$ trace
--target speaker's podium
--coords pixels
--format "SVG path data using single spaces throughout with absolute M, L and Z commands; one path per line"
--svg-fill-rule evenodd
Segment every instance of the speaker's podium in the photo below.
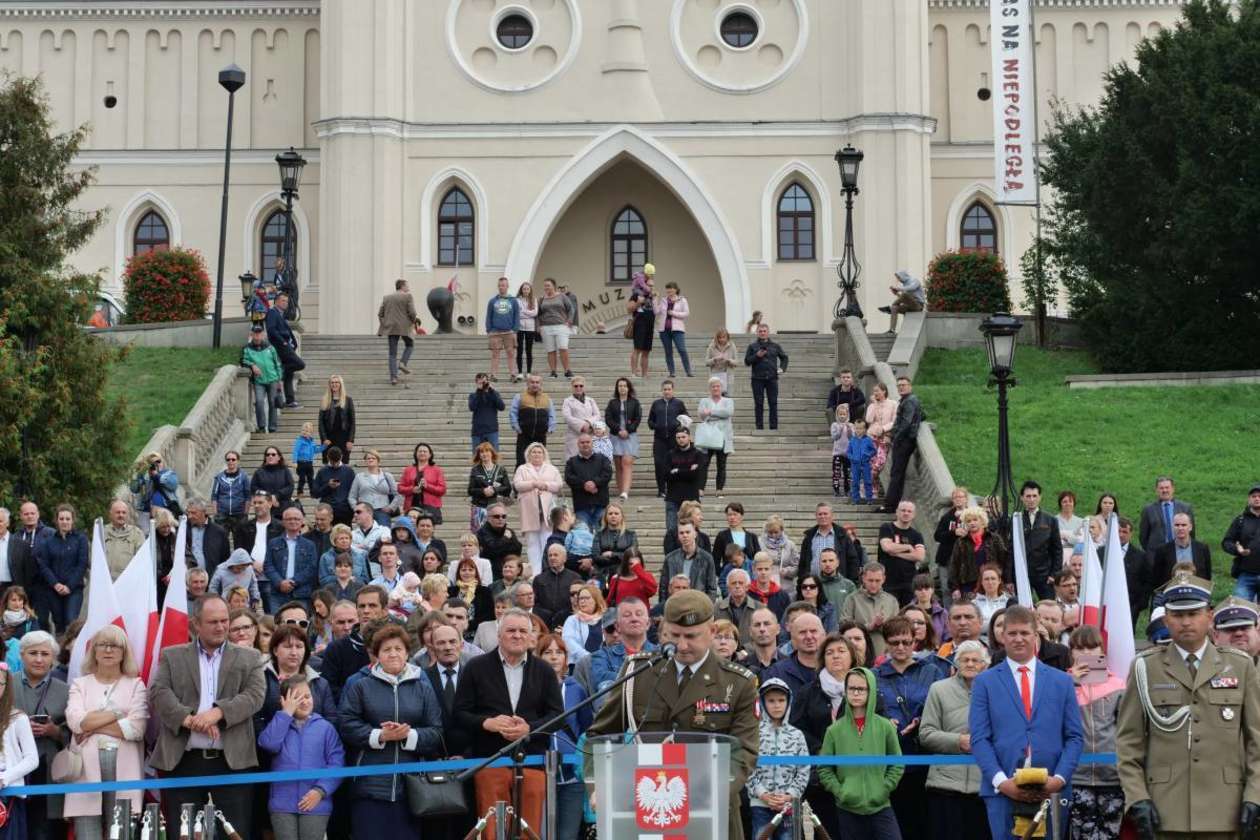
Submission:
M 731 804 L 731 752 L 738 742 L 728 735 L 681 733 L 638 733 L 637 742 L 627 743 L 625 734 L 591 738 L 587 745 L 592 752 L 596 796 L 597 830 L 600 840 L 621 840 L 631 838 L 646 840 L 727 840 Z

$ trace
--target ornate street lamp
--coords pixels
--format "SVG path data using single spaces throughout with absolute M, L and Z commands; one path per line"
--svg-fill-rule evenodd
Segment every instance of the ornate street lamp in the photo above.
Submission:
M 280 172 L 281 194 L 285 202 L 285 232 L 281 256 L 284 262 L 283 275 L 277 279 L 277 285 L 289 294 L 290 305 L 285 314 L 287 320 L 296 320 L 299 316 L 297 272 L 294 262 L 294 244 L 293 201 L 298 198 L 299 186 L 302 172 L 307 161 L 292 147 L 275 157 Z M 264 265 L 264 277 L 267 270 Z
M 1016 494 L 1012 473 L 1008 424 L 1008 407 L 1007 390 L 1017 384 L 1013 372 L 1013 359 L 1018 335 L 1023 325 L 1022 320 L 1006 313 L 995 313 L 985 319 L 979 328 L 984 336 L 990 364 L 989 385 L 996 385 L 998 392 L 998 473 L 993 495 L 999 499 L 1003 516 L 1007 517 Z
M 228 191 L 230 179 L 230 163 L 231 159 L 235 93 L 246 83 L 246 73 L 238 65 L 232 64 L 219 72 L 218 82 L 229 94 L 227 117 L 225 149 L 225 159 L 221 208 L 216 289 L 213 320 L 212 346 L 216 349 L 221 345 L 222 304 L 224 277 L 225 243 L 228 209 Z
M 864 316 L 855 294 L 859 285 L 858 278 L 861 272 L 861 265 L 855 256 L 853 240 L 853 201 L 859 190 L 857 185 L 859 168 L 865 154 L 849 145 L 835 153 L 835 159 L 839 168 L 843 192 L 845 196 L 845 240 L 842 258 L 837 267 L 841 294 L 835 305 L 834 314 L 837 319 L 851 316 L 860 318 Z

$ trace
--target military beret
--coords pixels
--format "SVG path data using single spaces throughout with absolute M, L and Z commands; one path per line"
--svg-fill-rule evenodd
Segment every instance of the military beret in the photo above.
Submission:
M 1256 625 L 1260 619 L 1260 607 L 1253 603 L 1242 598 L 1231 595 L 1218 604 L 1213 616 L 1214 627 L 1221 630 L 1252 626 Z
M 707 595 L 697 590 L 683 590 L 670 596 L 665 603 L 664 620 L 670 623 L 685 627 L 697 626 L 711 620 L 714 614 L 713 603 Z
M 1172 580 L 1164 589 L 1164 604 L 1166 611 L 1176 612 L 1181 611 L 1190 611 L 1209 607 L 1211 602 L 1211 582 L 1191 575 L 1185 575 Z

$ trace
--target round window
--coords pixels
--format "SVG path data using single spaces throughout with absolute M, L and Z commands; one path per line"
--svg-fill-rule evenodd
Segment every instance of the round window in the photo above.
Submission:
M 720 33 L 724 41 L 731 47 L 740 48 L 748 47 L 755 41 L 758 35 L 758 25 L 756 19 L 746 12 L 736 11 L 726 16 L 721 22 Z
M 502 18 L 497 25 L 496 32 L 499 43 L 505 48 L 514 50 L 523 48 L 531 41 L 534 33 L 532 22 L 522 14 L 509 14 Z

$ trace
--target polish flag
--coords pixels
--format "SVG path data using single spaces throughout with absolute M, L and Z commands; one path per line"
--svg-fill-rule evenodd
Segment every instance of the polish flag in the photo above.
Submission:
M 1128 594 L 1127 577 L 1118 532 L 1118 518 L 1113 512 L 1110 516 L 1102 597 L 1103 612 L 1101 624 L 1107 661 L 1109 670 L 1122 680 L 1126 679 L 1136 651 Z
M 146 656 L 146 662 L 143 673 L 147 684 L 155 676 L 161 651 L 165 648 L 189 643 L 189 627 L 185 556 L 186 552 L 187 520 L 181 516 L 176 540 L 173 563 L 163 604 L 160 621 L 152 638 L 153 642 Z
M 99 630 L 111 624 L 117 625 L 125 630 L 123 614 L 117 599 L 112 578 L 104 550 L 104 536 L 102 522 L 99 518 L 95 521 L 90 553 L 88 601 L 84 624 L 72 647 L 68 670 L 68 681 L 72 681 L 80 675 L 88 643 Z
M 143 674 L 148 672 L 148 658 L 151 654 L 150 645 L 155 638 L 159 616 L 157 602 L 153 527 L 151 522 L 149 536 L 114 583 L 116 597 L 120 605 L 131 649 Z
M 1090 625 L 1102 629 L 1103 595 L 1103 570 L 1093 540 L 1087 530 L 1084 540 L 1084 556 L 1080 598 L 1081 608 L 1080 625 Z

